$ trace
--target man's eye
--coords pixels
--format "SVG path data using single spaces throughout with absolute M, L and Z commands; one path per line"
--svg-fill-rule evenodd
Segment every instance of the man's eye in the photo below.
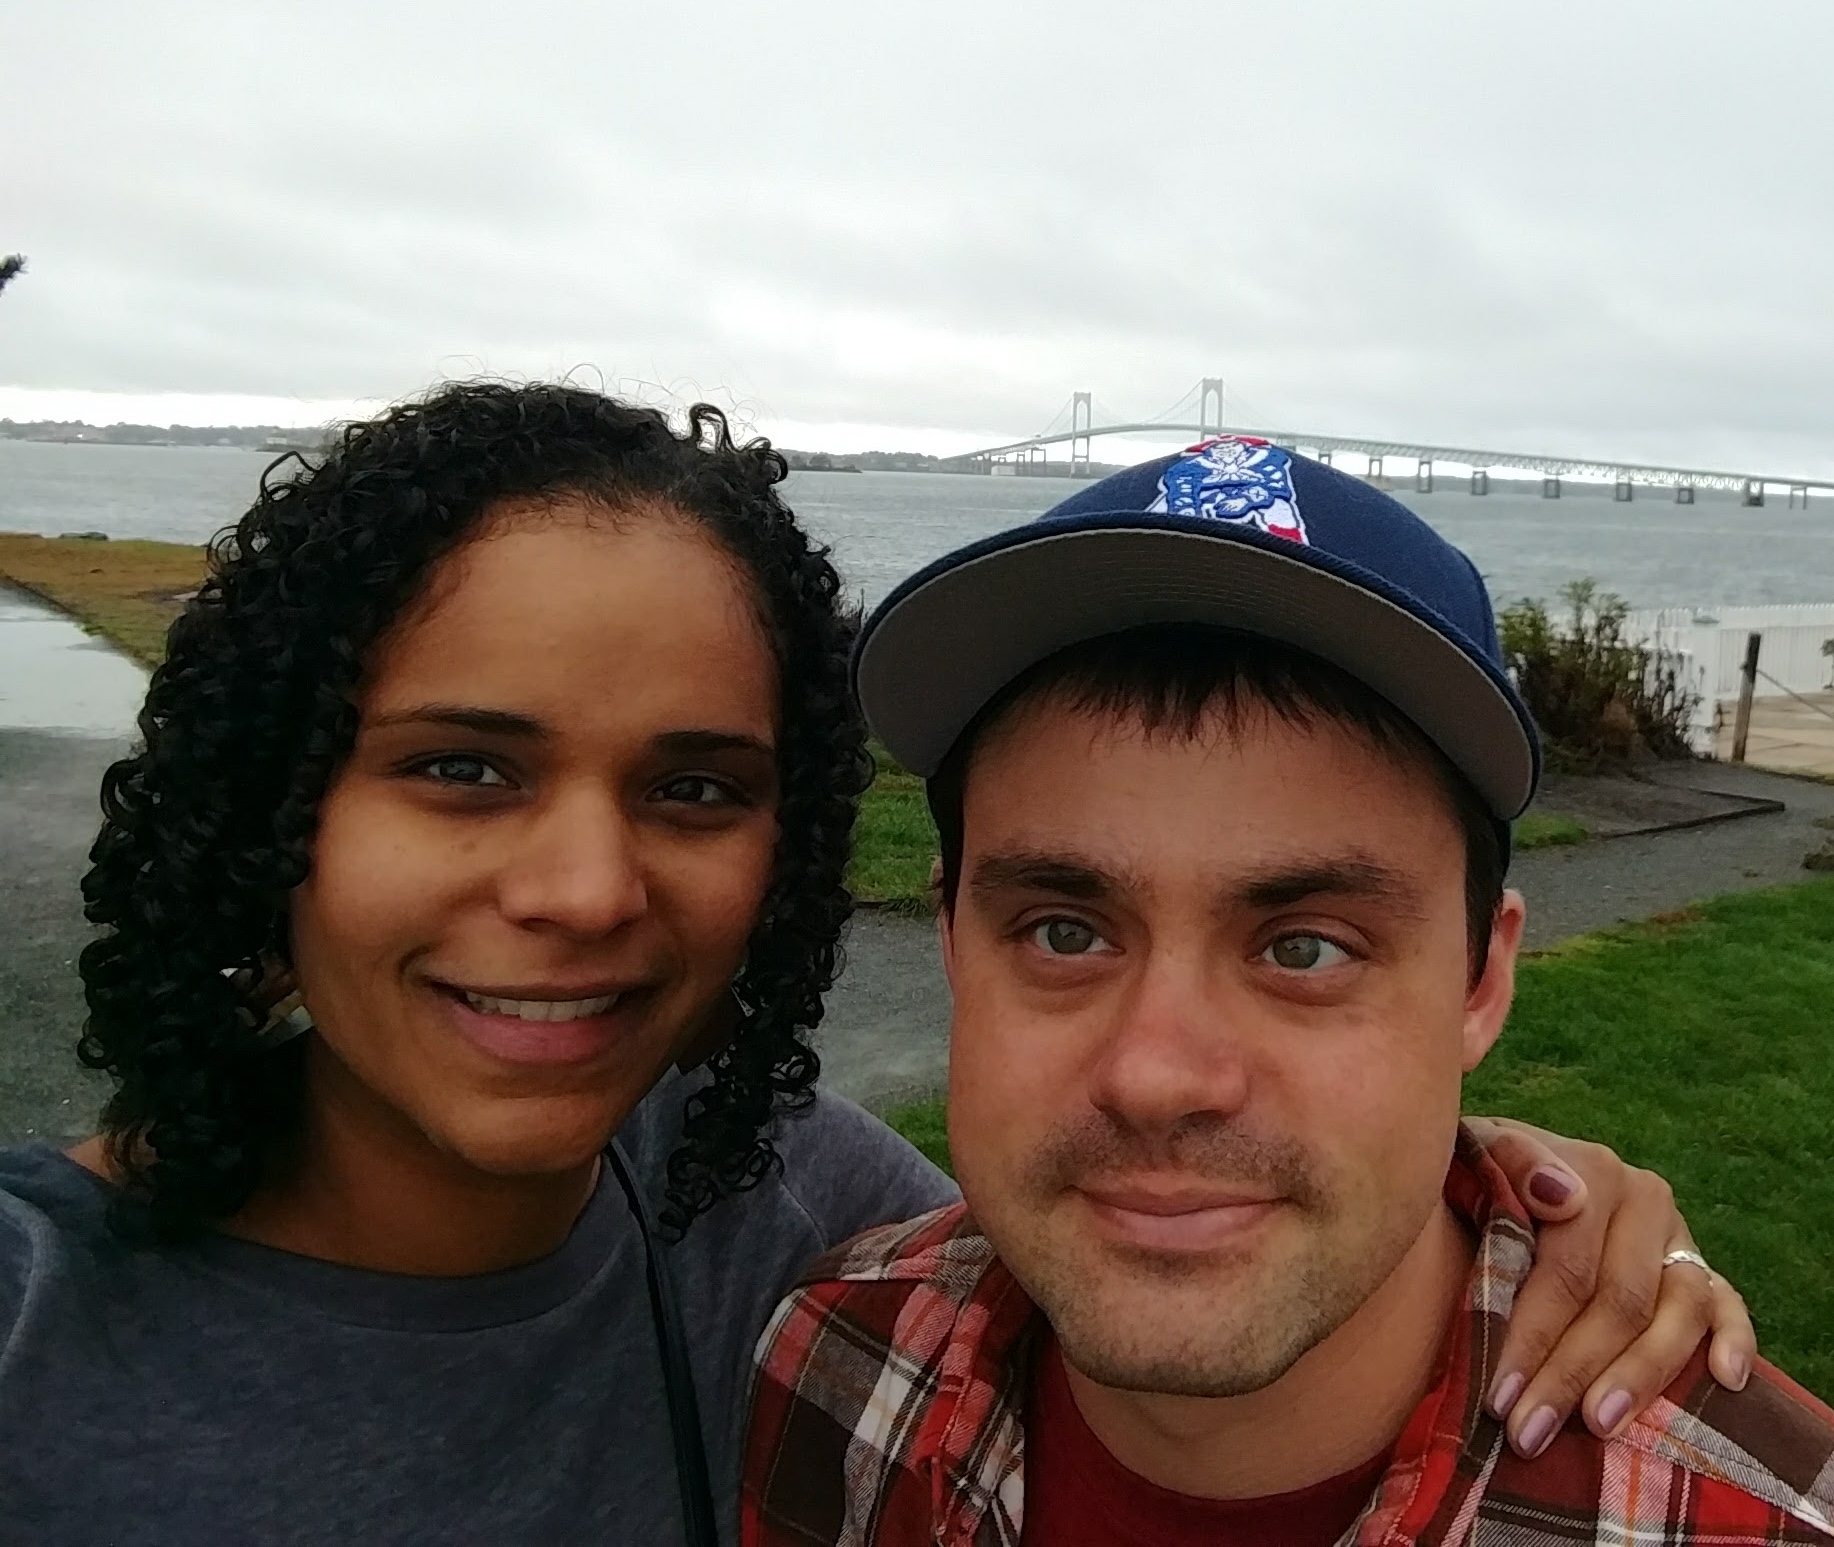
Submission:
M 1349 953 L 1331 941 L 1315 935 L 1297 934 L 1283 937 L 1272 943 L 1263 954 L 1264 958 L 1284 970 L 1307 972 L 1335 966 L 1350 960 Z
M 421 764 L 419 771 L 439 783 L 481 787 L 508 787 L 510 781 L 484 759 L 473 755 L 454 754 L 435 758 Z
M 1038 923 L 1030 932 L 1033 943 L 1048 954 L 1059 956 L 1078 956 L 1098 953 L 1111 949 L 1107 941 L 1089 924 L 1072 918 L 1055 918 Z
M 723 782 L 704 776 L 681 776 L 670 780 L 657 788 L 653 798 L 663 801 L 705 807 L 710 807 L 737 803 L 738 798 L 733 790 Z

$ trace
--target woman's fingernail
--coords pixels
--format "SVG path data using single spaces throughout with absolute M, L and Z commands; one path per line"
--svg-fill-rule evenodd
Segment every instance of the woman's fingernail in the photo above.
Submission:
M 1498 1379 L 1492 1389 L 1490 1404 L 1491 1411 L 1499 1419 L 1506 1419 L 1521 1394 L 1525 1384 L 1525 1378 L 1520 1372 L 1511 1372 Z
M 1630 1392 L 1619 1389 L 1611 1392 L 1600 1402 L 1596 1410 L 1596 1423 L 1608 1434 L 1613 1433 L 1631 1411 L 1633 1398 Z
M 1533 1172 L 1528 1183 L 1528 1190 L 1534 1200 L 1550 1207 L 1557 1207 L 1565 1204 L 1573 1194 L 1574 1184 L 1569 1174 L 1546 1166 Z
M 1551 1406 L 1542 1406 L 1536 1410 L 1524 1424 L 1517 1437 L 1516 1444 L 1521 1454 L 1530 1459 L 1538 1457 L 1551 1442 L 1559 1426 L 1559 1417 Z
M 1740 1353 L 1731 1357 L 1729 1370 L 1732 1379 L 1731 1390 L 1742 1391 L 1747 1383 L 1751 1372 L 1750 1360 L 1747 1355 Z

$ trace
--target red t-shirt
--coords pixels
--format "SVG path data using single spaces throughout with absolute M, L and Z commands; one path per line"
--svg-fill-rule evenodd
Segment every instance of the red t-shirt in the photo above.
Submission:
M 1088 1427 L 1074 1401 L 1056 1339 L 1050 1340 L 1042 1355 L 1028 1405 L 1026 1423 L 1023 1547 L 1247 1547 L 1333 1547 L 1366 1506 L 1390 1458 L 1381 1455 L 1353 1470 L 1296 1492 L 1248 1500 L 1216 1500 L 1183 1495 L 1161 1487 L 1123 1467 Z

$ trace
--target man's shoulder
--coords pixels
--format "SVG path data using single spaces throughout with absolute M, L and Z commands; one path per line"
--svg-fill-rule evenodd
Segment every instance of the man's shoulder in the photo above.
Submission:
M 1712 1510 L 1740 1513 L 1740 1498 L 1781 1512 L 1834 1540 L 1834 1409 L 1777 1369 L 1760 1360 L 1743 1390 L 1733 1392 L 1717 1384 L 1706 1369 L 1704 1351 L 1656 1403 L 1636 1420 L 1617 1443 L 1669 1463 L 1699 1480 L 1700 1536 L 1711 1536 L 1719 1527 Z
M 1834 1411 L 1780 1372 L 1761 1362 L 1741 1392 L 1720 1387 L 1708 1372 L 1703 1349 L 1675 1382 L 1616 1438 L 1601 1441 L 1572 1423 L 1545 1455 L 1529 1463 L 1505 1451 L 1479 1512 L 1496 1524 L 1512 1521 L 1526 1532 L 1525 1541 L 1593 1540 L 1593 1533 L 1609 1526 L 1609 1539 L 1721 1544 L 1834 1542 Z
M 810 1544 L 845 1539 L 903 1540 L 889 1522 L 928 1523 L 942 1481 L 959 1508 L 983 1514 L 1016 1475 L 1022 1348 L 1036 1311 L 962 1205 L 954 1204 L 901 1224 L 868 1230 L 820 1258 L 778 1308 L 759 1344 L 745 1482 L 746 1542 Z M 835 1523 L 875 1521 L 878 1537 L 849 1535 Z
M 758 1349 L 759 1376 L 793 1386 L 802 1383 L 827 1346 L 875 1347 L 885 1359 L 902 1356 L 923 1359 L 957 1335 L 957 1325 L 974 1304 L 997 1263 L 993 1250 L 962 1204 L 956 1203 L 902 1222 L 869 1229 L 825 1253 L 812 1264 L 773 1315 Z
M 799 1286 L 885 1284 L 928 1288 L 957 1297 L 970 1293 L 995 1258 L 992 1247 L 962 1203 L 955 1202 L 906 1220 L 865 1230 L 833 1248 L 812 1264 Z

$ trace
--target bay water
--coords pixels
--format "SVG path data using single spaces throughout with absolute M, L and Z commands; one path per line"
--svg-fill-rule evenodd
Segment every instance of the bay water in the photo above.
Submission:
M 1609 487 L 1566 484 L 1561 499 L 1542 499 L 1538 482 L 1510 484 L 1495 476 L 1488 496 L 1469 495 L 1465 480 L 1441 477 L 1435 493 L 1415 493 L 1405 478 L 1391 491 L 1474 558 L 1500 604 L 1524 595 L 1553 599 L 1566 582 L 1589 577 L 1638 607 L 1834 602 L 1834 498 L 1793 509 L 1774 491 L 1764 507 L 1744 507 L 1734 493 L 1701 490 L 1692 506 L 1676 505 L 1669 491 L 1639 489 L 1631 502 L 1616 502 Z M 253 498 L 272 454 L 225 448 L 112 446 L 0 440 L 0 531 L 79 532 L 200 543 L 236 519 Z M 829 544 L 849 585 L 871 604 L 905 575 L 955 546 L 1033 517 L 1082 486 L 1064 479 L 944 474 L 796 472 L 788 480 L 785 497 L 811 531 Z

